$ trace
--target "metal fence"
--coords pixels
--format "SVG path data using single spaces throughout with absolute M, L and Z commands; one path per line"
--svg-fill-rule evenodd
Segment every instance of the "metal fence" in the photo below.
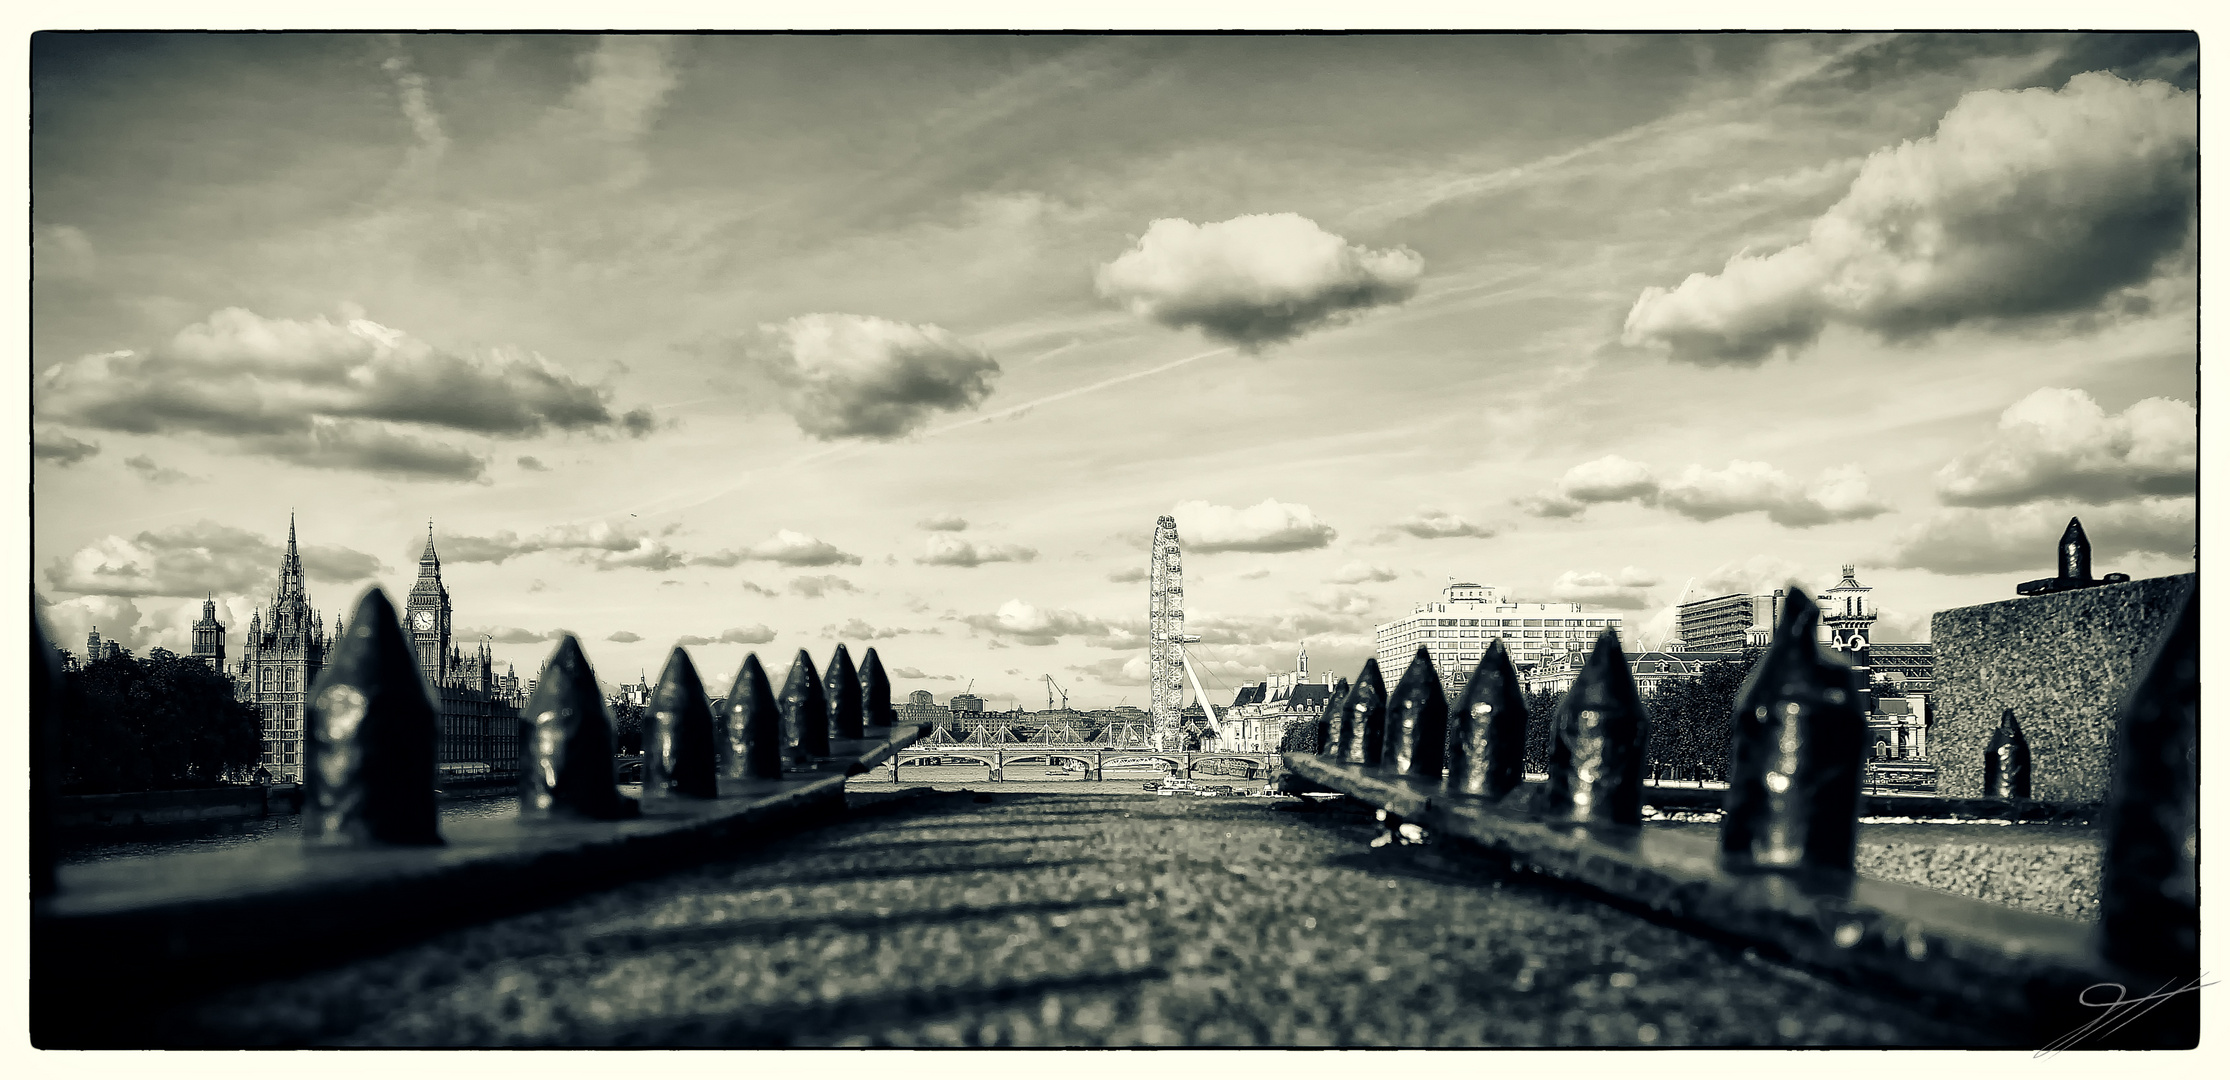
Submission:
M 845 810 L 844 784 L 921 736 L 921 728 L 895 724 L 888 677 L 874 648 L 857 667 L 840 644 L 823 675 L 801 649 L 777 694 L 756 656 L 747 656 L 717 716 L 686 651 L 673 649 L 646 713 L 641 798 L 618 790 L 614 723 L 579 641 L 568 635 L 556 646 L 519 721 L 518 815 L 438 825 L 439 716 L 391 603 L 376 587 L 366 593 L 309 697 L 301 845 L 272 844 L 57 868 L 54 829 L 59 661 L 34 620 L 32 670 L 33 1039 L 41 1047 L 127 1045 L 134 1005 L 192 995 L 229 981 L 309 968 L 440 930 L 713 857 Z
M 1315 753 L 1288 752 L 1285 763 L 1305 785 L 1337 791 L 1379 806 L 1392 842 L 1453 835 L 1524 870 L 1859 983 L 1927 999 L 2013 1032 L 2066 1032 L 2098 1018 L 2106 986 L 2148 1003 L 2117 1019 L 2118 1037 L 2149 1045 L 2191 1045 L 2196 1038 L 2196 917 L 2197 595 L 2153 651 L 2122 712 L 2115 783 L 2106 807 L 2100 922 L 2095 927 L 1861 876 L 1853 872 L 1862 804 L 1861 790 L 1866 724 L 1852 668 L 1814 643 L 1818 608 L 1794 588 L 1771 645 L 1737 697 L 1727 790 L 1680 800 L 1721 809 L 1716 838 L 1644 823 L 1646 716 L 1619 643 L 1606 633 L 1552 717 L 1529 718 L 1514 665 L 1499 640 L 1490 647 L 1451 708 L 1422 650 L 1389 695 L 1374 659 L 1318 720 Z M 2027 811 L 2031 757 L 2010 711 L 1985 754 L 1985 800 L 1930 799 L 1937 812 L 1975 816 L 2052 817 Z M 1546 783 L 1527 784 L 1523 772 L 1527 729 L 1546 723 L 1552 745 Z

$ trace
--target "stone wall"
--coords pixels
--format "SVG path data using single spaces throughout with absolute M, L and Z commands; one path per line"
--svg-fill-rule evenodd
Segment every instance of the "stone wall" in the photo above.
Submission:
M 230 785 L 216 788 L 69 796 L 58 797 L 54 820 L 57 828 L 76 830 L 252 819 L 300 811 L 301 791 L 297 785 L 260 786 Z
M 1946 610 L 1934 615 L 1931 636 L 1937 649 L 1937 688 L 1927 756 L 1941 768 L 1937 791 L 1948 796 L 1979 796 L 1982 752 L 2005 709 L 2013 710 L 2031 749 L 2034 799 L 2103 803 L 2110 783 L 2115 724 L 2124 695 L 2144 673 L 2139 668 L 2160 636 L 2169 630 L 2196 576 L 2185 574 Z

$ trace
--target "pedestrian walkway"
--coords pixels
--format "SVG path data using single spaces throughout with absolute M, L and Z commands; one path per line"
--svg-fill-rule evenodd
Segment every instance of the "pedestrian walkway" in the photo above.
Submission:
M 1962 1045 L 1970 1034 L 1905 1008 L 1732 952 L 1619 910 L 1529 884 L 1496 882 L 1482 868 L 1427 848 L 1369 847 L 1378 827 L 1360 812 L 1290 801 L 1003 793 L 935 795 L 798 836 L 742 858 L 623 887 L 309 976 L 242 989 L 156 1019 L 166 1044 L 894 1046 L 1306 1045 L 1535 1046 Z

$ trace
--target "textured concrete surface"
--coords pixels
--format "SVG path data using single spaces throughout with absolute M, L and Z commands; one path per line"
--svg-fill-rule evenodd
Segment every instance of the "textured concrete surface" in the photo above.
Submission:
M 1368 845 L 1378 829 L 1365 815 L 1286 801 L 1004 794 L 936 798 L 822 829 L 750 855 L 492 923 L 303 978 L 249 987 L 148 1019 L 154 1041 L 171 1044 L 1061 1046 L 1140 1045 L 1586 1046 L 1967 1045 L 1976 1037 L 1953 1023 L 1750 958 L 1614 909 L 1528 884 L 1498 882 L 1454 852 Z
M 2004 710 L 2012 708 L 2030 746 L 2034 773 L 2032 798 L 2054 801 L 2103 802 L 2112 776 L 2114 723 L 2125 694 L 2144 673 L 2137 669 L 2159 637 L 2167 631 L 2196 577 L 2188 574 L 1946 610 L 1933 616 L 1931 636 L 1938 654 L 1928 757 L 1940 766 L 1939 794 L 1972 797 L 1981 794 L 1981 755 Z
M 2082 921 L 2098 919 L 2102 842 L 2097 828 L 2042 825 L 1987 826 L 1875 825 L 1862 826 L 1856 866 L 1861 874 L 1968 895 L 1994 903 Z

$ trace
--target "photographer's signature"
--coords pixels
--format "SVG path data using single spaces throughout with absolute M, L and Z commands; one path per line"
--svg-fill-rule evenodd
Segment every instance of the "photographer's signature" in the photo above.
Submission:
M 2200 981 L 2206 977 L 2202 974 L 2183 985 L 2163 984 L 2160 990 L 2144 996 L 2130 997 L 2126 986 L 2116 983 L 2099 983 L 2086 988 L 2077 998 L 2082 1005 L 2102 1010 L 2096 1019 L 2036 1051 L 2033 1057 L 2042 1058 L 2075 1047 L 2086 1039 L 2102 1037 L 2120 1029 L 2171 998 L 2216 984 Z

